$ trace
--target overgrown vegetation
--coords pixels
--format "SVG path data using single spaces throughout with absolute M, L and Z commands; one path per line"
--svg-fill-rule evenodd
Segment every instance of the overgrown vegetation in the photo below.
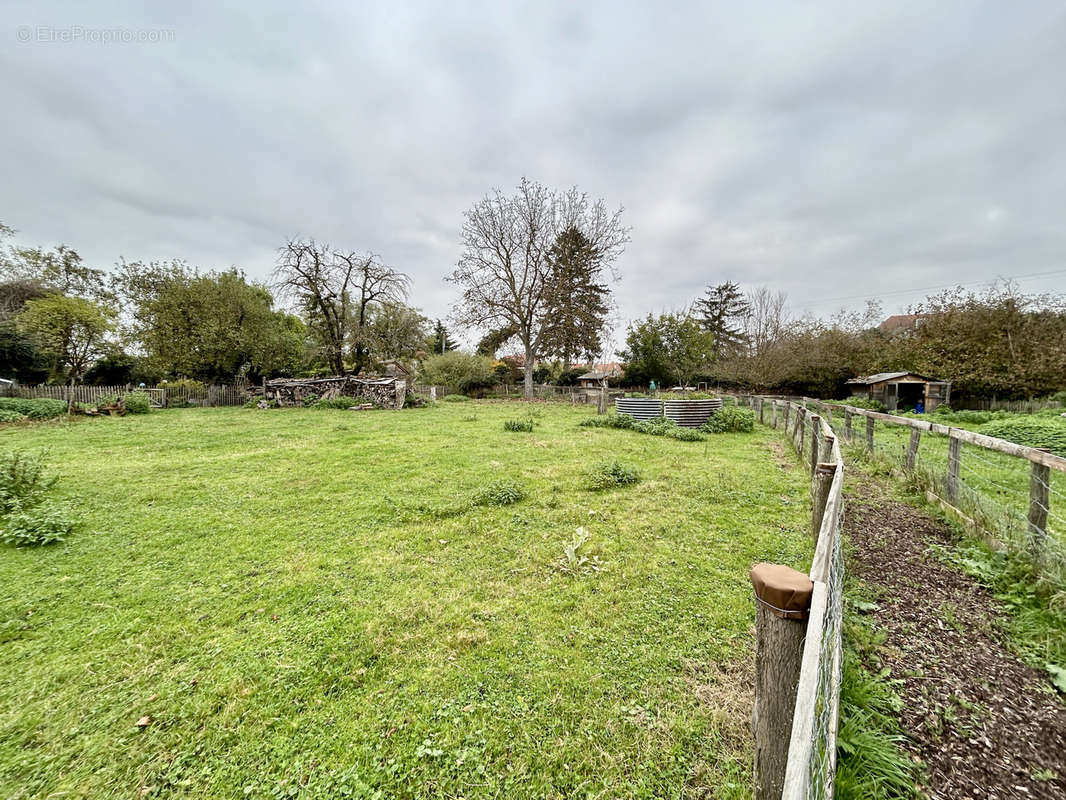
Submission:
M 903 746 L 907 742 L 898 720 L 903 701 L 894 689 L 889 674 L 883 669 L 879 655 L 886 636 L 863 614 L 877 607 L 868 588 L 849 578 L 845 592 L 843 665 L 840 692 L 840 720 L 838 736 L 838 769 L 835 786 L 837 799 L 846 800 L 894 800 L 919 797 L 919 767 L 909 757 Z
M 699 430 L 679 426 L 667 417 L 657 417 L 650 420 L 637 420 L 625 414 L 615 413 L 609 413 L 587 418 L 578 424 L 584 427 L 604 427 L 630 430 L 654 436 L 661 436 L 682 441 L 702 441 L 706 438 Z
M 1066 420 L 1058 418 L 1027 416 L 1015 416 L 1014 418 L 1000 419 L 989 422 L 978 428 L 978 432 L 1000 438 L 1026 446 L 1038 448 L 1046 448 L 1056 455 L 1066 458 Z
M 466 402 L 470 400 L 471 398 L 465 395 L 459 394 L 451 394 L 445 395 L 442 399 L 442 401 L 451 403 Z
M 525 491 L 519 482 L 509 479 L 498 479 L 491 482 L 474 493 L 472 499 L 473 505 L 492 506 L 502 506 L 511 505 L 520 501 L 525 498 Z
M 25 418 L 36 420 L 52 419 L 67 413 L 67 403 L 62 400 L 46 398 L 35 399 L 4 397 L 0 397 L 0 411 L 12 412 L 21 415 Z
M 13 450 L 0 453 L 0 542 L 16 545 L 43 545 L 63 540 L 73 529 L 75 522 L 69 508 L 48 498 L 58 478 L 47 470 L 44 455 Z
M 740 433 L 753 431 L 755 426 L 755 413 L 751 409 L 732 406 L 725 406 L 712 414 L 700 429 L 709 433 Z
M 636 467 L 616 461 L 605 461 L 597 464 L 590 469 L 586 477 L 586 485 L 590 490 L 597 491 L 638 483 L 640 479 L 640 472 Z
M 504 422 L 504 429 L 511 432 L 532 432 L 534 428 L 534 421 L 531 417 L 527 419 L 509 419 Z
M 333 398 L 321 398 L 314 401 L 311 407 L 318 409 L 346 410 L 355 406 L 357 406 L 367 401 L 353 397 L 341 395 Z
M 133 414 L 146 414 L 150 412 L 151 408 L 149 395 L 144 392 L 134 392 L 125 395 L 123 401 L 127 412 Z
M 751 595 L 744 576 L 752 563 L 767 560 L 802 568 L 811 561 L 806 481 L 801 472 L 772 468 L 769 431 L 731 436 L 704 451 L 663 437 L 611 435 L 576 426 L 588 409 L 545 403 L 534 437 L 507 433 L 502 423 L 516 414 L 513 402 L 435 403 L 417 414 L 335 415 L 297 407 L 282 413 L 250 413 L 237 408 L 197 409 L 68 425 L 8 426 L 0 431 L 0 449 L 49 450 L 51 463 L 64 465 L 55 499 L 75 498 L 86 530 L 46 553 L 6 547 L 0 556 L 0 797 L 113 797 L 153 787 L 152 796 L 329 799 L 349 797 L 622 797 L 751 797 L 751 744 L 724 714 L 747 696 L 748 686 L 732 666 L 753 658 Z M 645 480 L 622 490 L 590 494 L 581 483 L 587 465 L 601 457 L 639 466 Z M 471 506 L 470 495 L 501 476 L 521 484 L 527 499 L 510 506 Z M 597 555 L 606 567 L 560 568 L 571 543 L 577 563 Z M 437 516 L 432 509 L 461 507 L 461 513 Z M 716 696 L 700 692 L 714 674 Z M 580 526 L 589 533 L 582 545 L 573 536 Z

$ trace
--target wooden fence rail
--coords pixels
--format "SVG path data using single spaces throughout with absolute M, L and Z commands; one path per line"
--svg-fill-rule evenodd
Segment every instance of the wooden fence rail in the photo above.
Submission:
M 77 385 L 72 388 L 64 385 L 18 386 L 7 386 L 0 390 L 0 396 L 31 398 L 48 398 L 66 401 L 73 390 L 74 401 L 79 403 L 96 404 L 107 398 L 142 391 L 148 394 L 153 407 L 159 408 L 192 405 L 206 407 L 237 406 L 243 404 L 249 396 L 249 388 L 245 385 L 206 385 L 201 388 L 182 385 L 173 386 L 139 387 L 128 384 L 108 386 Z

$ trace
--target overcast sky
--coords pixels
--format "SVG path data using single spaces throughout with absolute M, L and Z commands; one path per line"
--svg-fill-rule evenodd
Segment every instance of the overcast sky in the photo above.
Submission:
M 623 319 L 685 305 L 708 284 L 728 280 L 785 290 L 795 310 L 825 314 L 881 294 L 890 313 L 939 286 L 1022 275 L 1021 288 L 1066 290 L 1066 8 L 1064 2 L 854 3 L 505 3 L 482 4 L 322 3 L 111 3 L 6 2 L 0 7 L 1 217 L 26 244 L 69 244 L 98 267 L 118 260 L 183 258 L 206 269 L 238 265 L 255 279 L 267 278 L 278 246 L 289 235 L 309 235 L 351 249 L 372 250 L 414 277 L 412 301 L 432 317 L 444 315 L 457 292 L 442 280 L 456 261 L 462 213 L 491 187 L 512 188 L 523 175 L 557 187 L 575 185 L 624 209 L 633 240 L 619 263 L 618 305 Z

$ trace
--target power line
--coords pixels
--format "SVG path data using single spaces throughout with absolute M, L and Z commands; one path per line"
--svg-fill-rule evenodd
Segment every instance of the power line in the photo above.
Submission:
M 1005 278 L 1001 276 L 991 280 L 956 282 L 948 285 L 921 287 L 893 290 L 873 294 L 845 296 L 830 298 L 818 298 L 818 303 L 822 304 L 849 300 L 870 299 L 878 299 L 882 297 L 948 289 L 960 286 L 991 285 L 1001 280 L 1008 280 L 1019 281 L 1066 274 L 1066 269 L 1057 270 Z

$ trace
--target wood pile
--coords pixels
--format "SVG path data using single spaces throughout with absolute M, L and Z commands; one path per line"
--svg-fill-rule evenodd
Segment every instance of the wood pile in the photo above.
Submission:
M 278 379 L 265 381 L 264 398 L 267 402 L 275 401 L 281 406 L 303 406 L 306 399 L 333 399 L 339 397 L 353 397 L 357 402 L 354 407 L 370 405 L 374 407 L 389 409 L 403 408 L 406 392 L 406 381 L 401 377 L 361 377 L 345 375 L 316 378 Z

